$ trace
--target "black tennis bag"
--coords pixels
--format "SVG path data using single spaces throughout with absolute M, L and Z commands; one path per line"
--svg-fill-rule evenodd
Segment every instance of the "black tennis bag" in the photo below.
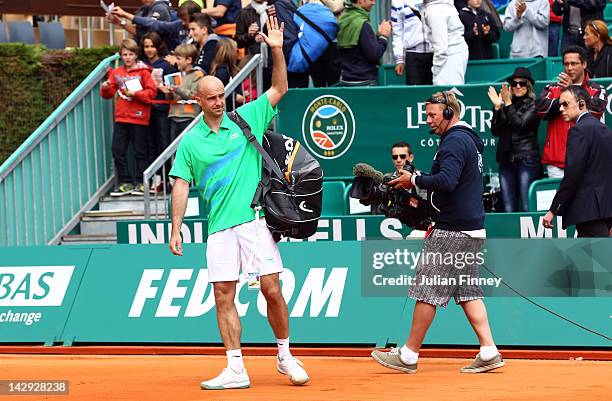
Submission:
M 265 217 L 266 223 L 275 240 L 279 241 L 282 236 L 303 239 L 315 234 L 321 213 L 322 203 L 322 188 L 323 172 L 318 162 L 297 140 L 269 130 L 263 136 L 263 148 L 251 132 L 249 125 L 236 111 L 227 114 L 229 118 L 239 126 L 248 140 L 262 156 L 262 177 L 251 204 L 254 209 L 259 204 L 265 211 Z

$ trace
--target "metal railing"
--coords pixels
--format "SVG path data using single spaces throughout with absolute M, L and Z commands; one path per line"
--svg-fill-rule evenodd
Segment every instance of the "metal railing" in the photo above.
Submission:
M 118 54 L 104 59 L 62 103 L 0 167 L 0 246 L 40 245 L 60 243 L 61 237 L 78 225 L 81 214 L 95 205 L 103 193 L 112 187 L 114 179 L 111 154 L 111 137 L 113 117 L 113 104 L 99 97 L 99 87 L 104 78 L 111 63 L 118 59 Z
M 144 219 L 150 219 L 152 215 L 151 206 L 152 198 L 156 209 L 152 212 L 155 218 L 163 219 L 169 217 L 168 203 L 169 195 L 168 175 L 171 159 L 174 155 L 183 136 L 200 122 L 203 116 L 202 111 L 143 173 L 144 197 Z M 255 98 L 253 82 L 256 82 L 257 97 L 262 95 L 263 81 L 263 65 L 264 59 L 257 53 L 241 70 L 237 75 L 233 77 L 225 88 L 226 100 L 226 109 L 232 110 L 242 103 L 250 102 Z M 153 189 L 152 187 L 153 179 L 157 174 L 160 178 Z M 159 200 L 163 200 L 163 211 L 159 209 Z M 148 188 L 152 188 L 155 193 L 152 197 Z

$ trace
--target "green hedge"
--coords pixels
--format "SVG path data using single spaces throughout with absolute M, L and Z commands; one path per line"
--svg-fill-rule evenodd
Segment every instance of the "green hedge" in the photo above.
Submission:
M 115 47 L 106 47 L 93 49 L 49 50 L 40 46 L 17 44 L 0 44 L 0 96 L 2 104 L 0 108 L 0 164 L 10 156 L 14 151 L 61 103 L 99 63 L 100 61 L 116 52 Z

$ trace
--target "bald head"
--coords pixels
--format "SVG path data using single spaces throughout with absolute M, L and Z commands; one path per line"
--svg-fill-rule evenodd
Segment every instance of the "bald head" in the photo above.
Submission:
M 200 79 L 198 83 L 198 94 L 200 97 L 204 97 L 212 93 L 218 93 L 219 91 L 224 92 L 224 86 L 221 80 L 214 76 L 208 75 Z
M 225 107 L 225 101 L 224 86 L 221 80 L 214 76 L 209 75 L 202 78 L 198 81 L 198 87 L 197 91 L 199 103 L 207 121 L 217 120 L 222 118 Z

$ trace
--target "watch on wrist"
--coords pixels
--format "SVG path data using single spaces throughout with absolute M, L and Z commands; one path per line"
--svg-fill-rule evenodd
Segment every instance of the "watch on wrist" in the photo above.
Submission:
M 123 28 L 124 27 L 127 25 L 127 21 L 126 19 L 122 19 L 120 22 L 120 24 Z

